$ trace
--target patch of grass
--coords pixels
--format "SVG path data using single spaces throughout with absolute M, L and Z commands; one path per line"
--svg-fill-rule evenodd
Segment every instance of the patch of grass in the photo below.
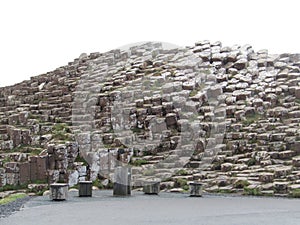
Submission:
M 300 99 L 295 99 L 295 103 L 300 104 Z
M 55 139 L 63 141 L 71 141 L 71 139 L 69 135 L 60 131 L 58 132 L 53 133 L 53 136 L 51 136 Z
M 32 156 L 35 156 L 40 154 L 43 150 L 43 149 L 38 146 L 22 145 L 19 146 L 14 148 L 8 151 L 5 152 L 8 153 L 20 153 L 18 152 L 24 153 L 28 153 Z
M 75 160 L 75 162 L 82 162 L 83 164 L 83 166 L 87 166 L 88 164 L 85 159 L 81 156 L 79 155 L 81 154 L 78 154 Z
M 182 178 L 179 178 L 175 180 L 175 182 L 174 187 L 177 188 L 183 188 L 185 191 L 186 186 L 188 190 L 188 187 L 189 189 L 187 182 L 187 180 Z
M 182 187 L 184 191 L 189 191 L 189 185 L 185 185 Z
M 147 169 L 149 170 L 145 170 L 143 173 L 144 176 L 153 176 L 155 174 L 155 170 L 153 169 Z
M 142 152 L 143 156 L 148 156 L 155 155 L 157 154 L 152 151 L 144 151 Z
M 255 158 L 251 158 L 247 163 L 248 166 L 251 166 L 256 165 L 256 159 Z
M 67 141 L 71 141 L 71 138 L 69 134 L 67 133 L 70 133 L 70 129 L 69 129 L 67 124 L 63 123 L 58 123 L 54 125 L 52 129 L 53 138 L 58 140 Z
M 8 151 L 11 153 L 22 152 L 26 152 L 27 147 L 30 147 L 30 145 L 19 145 L 19 146 L 14 148 Z
M 257 140 L 255 139 L 250 139 L 249 141 L 248 139 L 248 144 L 253 144 L 257 143 Z
M 227 194 L 234 193 L 234 190 L 230 189 L 219 189 L 215 192 L 222 194 Z
M 113 189 L 114 185 L 112 182 L 109 182 L 107 186 L 105 187 L 108 189 Z
M 99 188 L 100 189 L 104 189 L 104 186 L 99 179 L 97 179 L 93 181 L 93 186 L 95 186 Z
M 10 162 L 11 160 L 9 156 L 5 156 L 5 157 L 2 161 L 3 166 L 4 164 Z
M 63 141 L 70 141 L 70 139 L 69 135 L 64 133 L 61 131 L 53 133 L 53 136 L 51 136 L 55 139 Z
M 253 114 L 250 116 L 246 117 L 246 119 L 242 122 L 244 126 L 248 126 L 251 125 L 251 124 L 256 122 L 262 118 L 262 116 L 256 113 L 254 114 Z
M 24 185 L 7 185 L 0 187 L 0 192 L 9 191 L 16 190 L 25 189 L 27 188 L 27 184 L 22 184 Z
M 140 166 L 146 164 L 148 164 L 148 161 L 144 159 L 138 159 L 136 160 L 131 164 L 135 166 Z
M 191 97 L 195 96 L 198 92 L 197 90 L 192 90 L 189 95 Z
M 188 175 L 188 172 L 186 170 L 182 169 L 181 169 L 175 173 L 177 174 L 175 175 L 184 176 Z
M 244 187 L 244 193 L 242 194 L 246 195 L 261 196 L 262 194 L 259 188 L 252 188 Z
M 20 194 L 14 194 L 9 196 L 5 198 L 0 200 L 0 205 L 8 204 L 9 203 L 17 200 L 18 199 L 25 198 L 27 195 L 23 193 L 18 193 Z
M 30 155 L 33 156 L 39 155 L 43 150 L 44 149 L 38 148 L 33 149 L 35 150 L 30 151 Z
M 235 188 L 244 188 L 250 185 L 250 183 L 246 180 L 241 180 L 237 181 L 234 185 Z
M 300 198 L 300 189 L 293 189 L 289 194 L 290 197 L 296 198 Z

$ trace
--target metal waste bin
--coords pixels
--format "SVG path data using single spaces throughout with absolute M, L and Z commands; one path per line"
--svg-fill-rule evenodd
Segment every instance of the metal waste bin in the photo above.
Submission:
M 79 184 L 79 197 L 92 197 L 92 181 L 80 181 Z
M 152 180 L 154 181 L 146 181 L 144 182 L 143 191 L 146 194 L 150 194 L 148 195 L 155 194 L 157 195 L 160 191 L 160 181 Z
M 202 196 L 203 188 L 203 184 L 198 182 L 191 182 L 190 184 L 189 182 L 190 190 L 190 196 L 193 197 L 200 197 Z
M 68 184 L 64 183 L 54 183 L 50 185 L 50 199 L 52 200 L 59 201 L 66 200 L 68 196 Z

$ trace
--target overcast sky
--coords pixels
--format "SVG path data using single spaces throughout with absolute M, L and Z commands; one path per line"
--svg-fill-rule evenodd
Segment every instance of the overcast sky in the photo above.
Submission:
M 281 53 L 285 52 L 300 53 L 299 10 L 300 4 L 298 0 L 271 1 L 265 0 L 208 0 L 204 1 L 198 0 L 193 1 L 159 0 L 144 1 L 140 0 L 133 1 L 97 0 L 50 0 L 10 0 L 0 2 L 0 14 L 1 32 L 0 51 L 1 72 L 0 86 L 10 85 L 51 70 L 64 65 L 71 61 L 82 53 L 103 52 L 135 42 L 146 41 L 161 41 L 183 46 L 189 46 L 200 40 L 222 41 L 223 45 L 246 44 L 251 44 L 255 50 L 268 49 L 270 53 Z

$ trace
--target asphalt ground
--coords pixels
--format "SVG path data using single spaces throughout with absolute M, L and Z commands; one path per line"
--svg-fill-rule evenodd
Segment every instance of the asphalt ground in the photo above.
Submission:
M 133 192 L 131 197 L 112 197 L 112 191 L 93 191 L 93 197 L 88 198 L 78 197 L 76 192 L 70 193 L 68 200 L 60 202 L 50 201 L 48 196 L 38 197 L 30 199 L 21 210 L 5 218 L 0 218 L 0 225 L 53 225 L 57 224 L 62 225 L 94 225 L 98 224 L 102 225 L 163 225 L 167 224 L 178 225 L 202 224 L 209 225 L 219 224 L 224 225 L 270 224 L 275 225 L 291 224 L 300 225 L 300 199 L 274 198 L 262 197 L 226 196 L 204 195 L 199 198 L 191 197 L 187 194 L 161 193 L 158 196 L 154 195 L 147 196 L 140 192 Z

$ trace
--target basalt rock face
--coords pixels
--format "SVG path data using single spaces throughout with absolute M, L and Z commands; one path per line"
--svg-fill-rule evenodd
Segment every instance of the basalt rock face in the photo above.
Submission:
M 114 167 L 123 163 L 130 163 L 133 167 L 133 182 L 137 187 L 147 178 L 163 178 L 162 188 L 185 188 L 187 181 L 202 181 L 206 191 L 230 192 L 243 191 L 247 194 L 288 195 L 296 195 L 300 184 L 300 144 L 299 140 L 300 102 L 300 55 L 294 54 L 269 55 L 266 50 L 255 52 L 249 44 L 244 46 L 222 47 L 221 42 L 211 43 L 203 40 L 192 47 L 172 49 L 163 49 L 160 43 L 148 43 L 133 47 L 128 50 L 114 50 L 104 53 L 83 54 L 68 65 L 10 87 L 0 88 L 0 186 L 33 183 L 41 180 L 49 182 L 62 181 L 76 184 L 79 180 L 96 179 L 99 173 L 102 177 L 110 177 Z

